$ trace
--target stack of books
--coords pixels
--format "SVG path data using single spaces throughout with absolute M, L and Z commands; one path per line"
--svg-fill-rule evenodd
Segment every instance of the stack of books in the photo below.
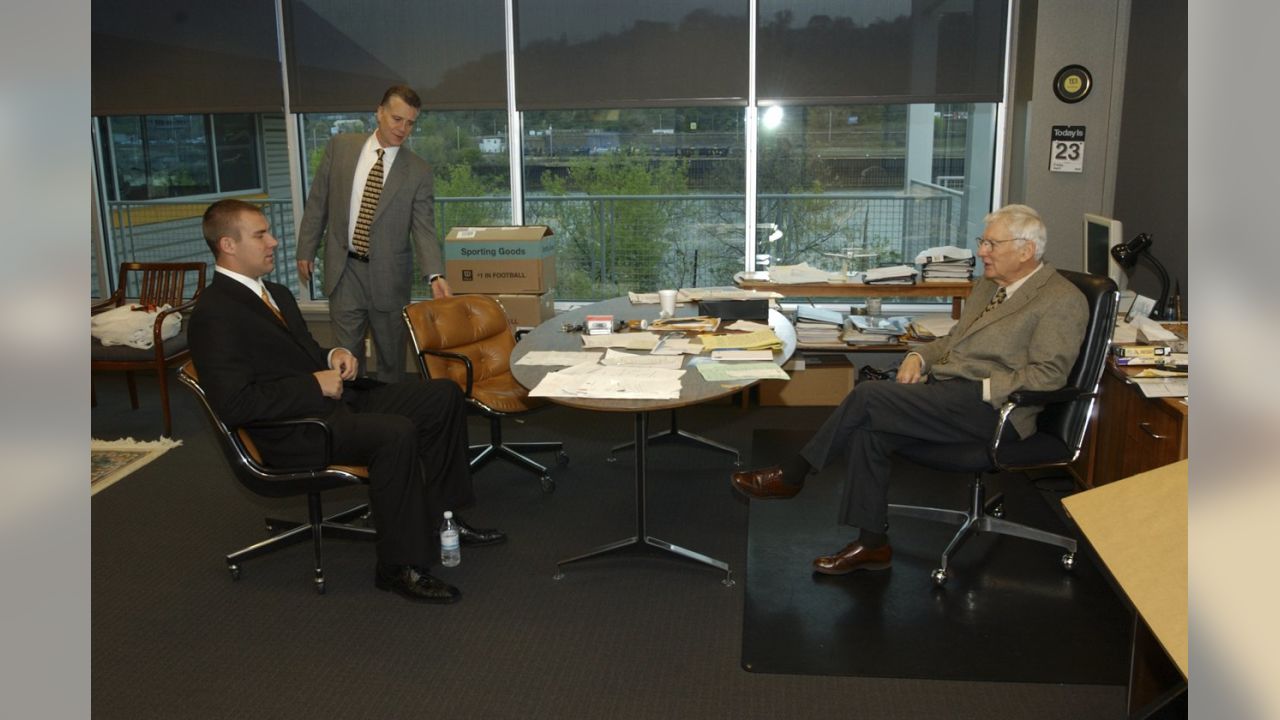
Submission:
M 848 345 L 867 345 L 898 344 L 910 331 L 911 318 L 903 316 L 886 317 L 880 316 L 864 316 L 850 315 L 846 319 L 843 331 L 839 338 Z
M 921 275 L 925 282 L 955 282 L 971 280 L 976 261 L 972 251 L 949 245 L 930 248 L 920 252 L 914 261 L 922 267 Z
M 796 331 L 797 345 L 820 345 L 839 344 L 841 331 L 844 321 L 844 314 L 838 311 L 830 310 L 809 306 L 797 306 Z
M 875 268 L 865 271 L 863 281 L 868 284 L 915 284 L 917 272 L 913 267 L 906 265 Z

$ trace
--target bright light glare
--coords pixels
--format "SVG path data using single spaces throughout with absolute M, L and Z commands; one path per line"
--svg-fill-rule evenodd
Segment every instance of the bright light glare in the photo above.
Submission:
M 777 127 L 781 124 L 784 115 L 783 106 L 775 105 L 769 107 L 765 112 L 763 116 L 762 122 L 765 128 L 769 129 L 773 129 Z

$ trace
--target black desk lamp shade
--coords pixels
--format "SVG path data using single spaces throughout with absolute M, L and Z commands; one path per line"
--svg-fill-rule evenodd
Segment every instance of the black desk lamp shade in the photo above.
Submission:
M 1113 258 L 1123 267 L 1127 269 L 1134 267 L 1140 257 L 1145 258 L 1153 267 L 1161 281 L 1161 292 L 1158 300 L 1153 310 L 1153 315 L 1157 318 L 1163 318 L 1167 301 L 1169 289 L 1169 278 L 1166 270 L 1150 250 L 1152 243 L 1152 236 L 1147 233 L 1140 233 L 1128 242 L 1116 245 L 1109 250 Z

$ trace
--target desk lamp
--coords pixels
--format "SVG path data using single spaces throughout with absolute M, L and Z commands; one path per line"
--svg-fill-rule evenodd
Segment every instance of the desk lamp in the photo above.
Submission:
M 1128 242 L 1115 245 L 1110 251 L 1112 257 L 1123 267 L 1127 269 L 1133 268 L 1140 257 L 1145 258 L 1152 266 L 1160 278 L 1161 284 L 1161 293 L 1152 313 L 1155 318 L 1164 318 L 1169 289 L 1169 277 L 1166 270 L 1150 250 L 1152 243 L 1152 236 L 1147 233 L 1140 233 Z

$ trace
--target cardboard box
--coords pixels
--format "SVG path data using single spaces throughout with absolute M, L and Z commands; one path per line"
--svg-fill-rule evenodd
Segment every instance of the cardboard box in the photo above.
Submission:
M 552 232 L 547 226 L 534 225 L 530 226 L 456 227 L 449 231 L 444 243 L 446 279 L 454 293 L 507 294 L 541 294 L 553 289 L 555 284 L 554 241 L 550 237 Z
M 759 385 L 760 406 L 838 406 L 853 388 L 856 375 L 854 365 L 842 354 L 803 353 L 803 369 L 794 369 L 797 364 L 794 359 L 784 367 L 791 376 L 791 380 L 762 380 Z
M 501 294 L 493 295 L 503 307 L 506 312 L 509 324 L 513 332 L 519 328 L 532 328 L 551 318 L 555 315 L 554 301 L 554 290 L 539 295 L 523 294 Z

